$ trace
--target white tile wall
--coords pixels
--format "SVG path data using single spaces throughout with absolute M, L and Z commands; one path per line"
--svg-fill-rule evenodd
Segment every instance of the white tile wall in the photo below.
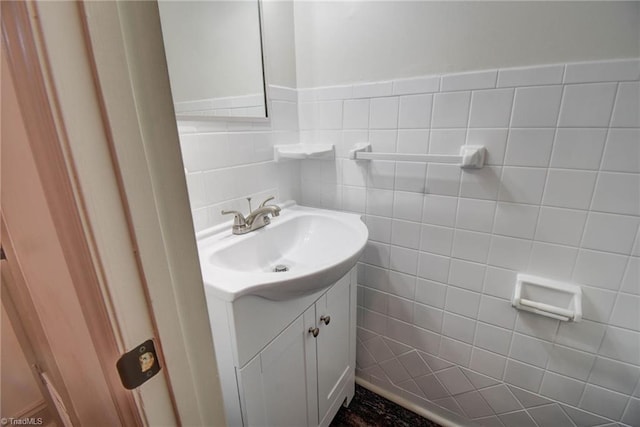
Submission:
M 301 90 L 271 87 L 270 122 L 234 120 L 180 124 L 181 145 L 196 232 L 229 219 L 220 215 L 220 209 L 247 209 L 245 197 L 293 199 L 308 205 L 362 213 L 371 237 L 359 266 L 357 374 L 424 407 L 435 404 L 487 426 L 640 425 L 640 82 L 640 60 L 625 60 L 494 70 Z M 524 271 L 583 284 L 583 323 L 568 324 L 515 310 L 509 305 L 516 273 Z M 480 170 L 462 172 L 456 166 L 379 161 L 356 163 L 346 158 L 352 144 L 368 140 L 377 152 L 456 154 L 463 143 L 486 145 L 488 166 Z M 273 162 L 273 144 L 301 142 L 334 142 L 337 154 L 335 161 Z
M 328 88 L 308 89 L 298 98 L 302 140 L 333 142 L 339 148 L 336 160 L 305 162 L 300 175 L 303 204 L 362 213 L 370 231 L 370 243 L 359 267 L 358 375 L 426 406 L 434 403 L 488 426 L 640 425 L 640 230 L 640 117 L 638 112 L 640 60 L 625 60 L 496 70 L 353 85 L 333 92 L 345 95 L 322 107 L 315 93 L 328 92 Z M 515 311 L 509 303 L 517 272 L 528 272 L 584 285 L 584 320 L 576 325 Z M 370 140 L 374 151 L 455 154 L 463 143 L 483 144 L 488 147 L 487 168 L 463 172 L 451 165 L 380 162 L 354 162 L 346 159 L 350 143 Z M 341 178 L 333 179 L 327 170 L 343 171 Z M 323 191 L 341 195 L 323 199 Z
M 221 209 L 248 212 L 246 197 L 252 197 L 254 207 L 263 200 L 272 195 L 276 197 L 276 202 L 300 198 L 300 165 L 296 162 L 285 162 L 276 164 L 273 160 L 273 144 L 299 143 L 297 97 L 295 89 L 271 87 L 271 96 L 269 108 L 270 122 L 242 119 L 201 122 L 179 122 L 180 140 L 195 230 L 197 232 L 230 219 L 220 214 Z M 330 105 L 322 110 L 322 120 L 329 126 L 342 127 L 342 101 L 336 101 L 338 105 Z

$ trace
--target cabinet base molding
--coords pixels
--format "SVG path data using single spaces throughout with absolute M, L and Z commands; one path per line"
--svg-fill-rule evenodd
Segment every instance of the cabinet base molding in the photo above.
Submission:
M 411 411 L 445 427 L 463 427 L 472 426 L 473 424 L 459 420 L 455 421 L 451 418 L 455 417 L 460 418 L 453 414 L 444 415 L 420 406 L 396 394 L 357 376 L 355 378 L 355 383 L 388 400 L 406 409 Z

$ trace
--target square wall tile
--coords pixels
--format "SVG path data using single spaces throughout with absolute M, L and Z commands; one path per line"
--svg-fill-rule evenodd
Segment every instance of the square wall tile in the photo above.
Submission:
M 438 355 L 442 358 L 455 364 L 466 368 L 469 364 L 471 354 L 472 346 L 465 343 L 448 338 L 442 336 L 442 338 Z
M 616 127 L 640 127 L 640 82 L 626 82 L 619 84 L 612 119 L 611 126 Z
M 535 206 L 499 202 L 497 206 L 493 232 L 497 234 L 513 237 L 532 239 L 535 231 L 539 211 L 539 207 Z
M 466 170 L 462 175 L 460 192 L 460 196 L 470 198 L 481 199 L 496 200 L 500 186 L 502 168 L 498 167 L 486 166 L 484 168 L 472 170 L 473 169 Z
M 554 345 L 549 355 L 549 362 L 546 368 L 550 371 L 582 381 L 586 381 L 590 373 L 595 360 L 595 355 L 559 345 Z
M 592 209 L 597 211 L 633 215 L 640 215 L 640 177 L 636 174 L 601 172 L 594 192 Z
M 589 383 L 610 389 L 628 395 L 633 392 L 640 376 L 640 367 L 627 364 L 604 358 L 598 357 L 594 365 L 589 379 Z
M 543 375 L 544 370 L 509 359 L 505 370 L 504 381 L 509 384 L 526 389 L 535 393 L 539 390 Z
M 482 292 L 483 279 L 484 277 L 485 265 L 477 263 L 460 260 L 461 259 L 452 258 L 450 268 L 448 283 L 455 286 L 478 292 Z
M 515 285 L 516 279 L 516 272 L 509 270 L 488 266 L 487 267 L 484 282 L 484 288 L 483 292 L 486 294 L 504 299 L 511 299 Z
M 398 191 L 406 191 L 420 193 L 425 193 L 425 177 L 427 170 L 427 164 L 422 162 L 399 162 L 396 164 L 395 177 L 395 189 Z
M 394 129 L 395 130 L 379 130 L 373 129 L 369 131 L 369 135 L 372 151 L 377 152 L 396 152 L 396 144 L 398 137 L 398 131 Z
M 468 129 L 467 133 L 466 144 L 471 145 L 482 145 L 486 147 L 485 160 L 485 164 L 490 165 L 502 165 L 504 161 L 505 150 L 507 141 L 508 129 Z
M 637 424 L 640 419 L 640 399 L 631 398 L 621 421 L 627 424 L 632 425 Z
M 605 290 L 583 285 L 582 287 L 583 297 L 582 295 L 583 315 L 583 319 L 591 320 L 603 323 L 607 323 L 615 302 L 617 293 L 613 291 Z M 636 287 L 638 282 L 636 281 Z
M 540 393 L 544 396 L 560 402 L 575 406 L 577 406 L 579 402 L 586 383 L 580 381 L 559 375 L 550 372 L 546 372 L 541 386 Z
M 463 230 L 456 230 L 454 234 L 452 256 L 458 258 L 481 263 L 485 263 L 487 259 L 491 242 L 491 235 L 485 233 L 481 233 Z
M 451 252 L 453 239 L 453 229 L 446 227 L 436 226 L 427 224 L 423 224 L 421 229 L 420 240 L 420 250 L 446 256 L 450 256 Z
M 458 201 L 458 207 L 455 226 L 458 228 L 475 231 L 486 232 L 491 232 L 493 225 L 494 215 L 496 207 L 496 202 L 492 201 L 461 198 Z
M 422 222 L 430 224 L 451 227 L 453 227 L 455 223 L 455 217 L 457 206 L 457 198 L 453 197 L 428 194 L 424 196 L 424 205 L 422 215 Z
M 414 317 L 413 322 L 416 326 L 433 331 L 433 332 L 440 333 L 442 327 L 443 311 L 432 307 L 420 304 L 414 304 Z
M 527 266 L 532 246 L 532 242 L 528 240 L 493 235 L 491 239 L 491 243 L 488 261 L 490 265 L 518 271 L 524 270 Z
M 556 139 L 553 148 L 550 166 L 556 168 L 581 169 L 597 170 L 599 168 L 605 140 L 607 133 L 607 129 L 558 128 L 556 134 Z
M 393 212 L 394 198 L 394 192 L 390 190 L 384 190 L 369 188 L 366 193 L 366 214 L 384 217 L 391 217 Z
M 556 339 L 556 343 L 576 349 L 593 353 L 597 352 L 606 330 L 606 325 L 586 320 L 576 323 L 572 323 L 562 322 L 558 330 L 558 334 Z
M 433 96 L 429 94 L 430 95 L 410 95 L 400 97 L 399 106 L 399 113 L 398 128 L 429 128 L 431 121 L 431 113 Z
M 384 98 L 375 98 L 371 99 L 370 108 L 370 128 L 375 129 L 395 129 L 398 125 L 398 108 L 399 102 L 397 97 L 386 97 Z
M 610 326 L 607 328 L 605 336 L 598 354 L 624 362 L 636 365 L 640 365 L 640 333 L 633 331 Z
M 502 379 L 506 363 L 506 358 L 494 353 L 480 349 L 474 346 L 471 358 L 470 367 L 473 370 L 494 378 Z
M 585 211 L 562 209 L 546 207 L 541 207 L 537 227 L 534 239 L 545 242 L 579 246 L 586 221 L 587 215 Z
M 556 125 L 562 94 L 562 86 L 542 86 L 538 87 L 516 88 L 513 113 L 511 121 L 511 127 L 552 127 Z
M 339 101 L 323 101 L 318 103 L 318 109 L 317 128 L 322 129 L 342 129 L 343 104 L 341 100 Z
M 605 389 L 592 385 L 588 384 L 585 390 L 584 395 L 580 404 L 580 408 L 581 408 L 594 413 L 617 420 L 621 418 L 629 400 L 628 396 Z
M 492 128 L 507 127 L 509 124 L 513 99 L 513 89 L 491 89 L 493 90 L 474 91 L 472 95 L 469 127 L 484 128 Z
M 566 85 L 562 108 L 560 113 L 559 122 L 559 127 L 606 127 L 609 123 L 613 106 L 613 102 L 616 90 L 617 83 L 596 83 L 592 84 Z
M 447 285 L 440 283 L 419 278 L 416 281 L 415 300 L 418 302 L 440 308 L 444 308 L 447 289 Z
M 420 231 L 421 227 L 419 223 L 397 220 L 393 220 L 392 225 L 391 243 L 395 245 L 414 249 L 418 249 L 420 245 Z
M 387 314 L 391 317 L 402 321 L 409 322 L 413 322 L 413 307 L 414 303 L 410 300 L 405 299 L 392 296 L 388 296 L 388 301 Z
M 538 242 L 534 242 L 532 248 L 531 257 L 527 271 L 528 273 L 561 281 L 570 281 L 573 269 L 578 253 L 578 249 L 564 246 L 554 245 Z
M 418 251 L 411 249 L 394 246 L 391 246 L 391 252 L 389 268 L 393 270 L 415 276 L 418 262 Z
M 429 163 L 428 165 L 426 177 L 426 189 L 428 193 L 433 194 L 453 196 L 458 196 L 461 177 L 461 169 L 458 165 L 454 165 L 433 163 Z
M 640 282 L 640 258 L 634 256 L 629 258 L 628 264 L 625 272 L 620 290 L 624 292 L 640 295 L 640 286 L 638 285 Z
M 443 335 L 469 344 L 473 344 L 476 322 L 471 319 L 446 312 L 445 311 L 443 319 L 442 332 Z
M 395 218 L 419 222 L 422 217 L 422 210 L 424 195 L 419 193 L 403 192 L 397 190 L 394 194 L 393 209 L 393 214 Z
M 624 273 L 628 257 L 616 254 L 586 250 L 580 250 L 577 260 L 573 275 L 573 279 L 578 283 L 590 285 L 599 288 L 613 290 L 618 290 Z
M 552 346 L 551 342 L 536 339 L 525 335 L 514 333 L 513 336 L 511 350 L 509 356 L 514 359 L 545 369 L 547 362 Z
M 544 340 L 553 342 L 556 337 L 556 335 L 560 321 L 549 318 L 525 311 L 517 311 L 517 317 L 515 329 L 517 332 Z M 516 311 L 515 307 L 513 310 Z
M 357 99 L 353 100 L 345 100 L 343 107 L 343 129 L 367 129 L 369 126 L 369 107 L 370 103 L 369 99 Z
M 522 166 L 545 167 L 549 165 L 554 136 L 555 134 L 555 129 L 539 128 L 541 129 L 511 129 L 508 140 L 505 161 L 505 165 L 514 166 Z
M 474 343 L 475 346 L 504 355 L 508 355 L 511 342 L 512 333 L 509 330 L 497 327 L 480 322 L 478 322 L 476 328 L 476 333 Z
M 432 128 L 458 128 L 467 126 L 470 106 L 470 102 L 471 92 L 449 92 L 447 93 L 439 93 L 435 95 L 432 123 Z
M 636 173 L 640 172 L 640 129 L 610 129 L 609 132 L 602 162 L 602 170 L 624 172 L 631 172 Z
M 480 294 L 453 287 L 448 287 L 445 305 L 445 309 L 450 312 L 458 314 L 472 318 L 476 318 L 480 301 Z
M 502 175 L 499 200 L 504 201 L 518 203 L 539 204 L 542 198 L 544 188 L 545 184 L 546 170 L 538 168 L 504 167 Z
M 596 172 L 550 169 L 549 170 L 545 192 L 542 202 L 545 206 L 552 206 L 587 210 L 589 206 L 596 180 Z
M 432 129 L 430 132 L 429 154 L 442 154 L 459 155 L 460 147 L 464 145 L 467 131 L 466 129 Z
M 429 280 L 433 280 L 446 283 L 448 276 L 450 258 L 424 252 L 420 252 L 417 272 L 418 276 Z
M 400 153 L 421 154 L 425 154 L 428 152 L 429 138 L 429 130 L 423 129 L 401 129 L 398 131 L 397 152 Z
M 510 301 L 508 300 L 482 295 L 479 309 L 478 318 L 480 320 L 487 323 L 511 330 L 513 329 L 515 324 L 517 311 L 512 307 Z
M 393 190 L 395 182 L 395 172 L 396 166 L 395 162 L 387 161 L 374 160 L 369 162 L 369 165 L 367 179 L 367 183 L 368 187 L 382 189 Z
M 392 294 L 405 298 L 409 299 L 413 299 L 415 295 L 416 279 L 415 275 L 411 275 L 394 271 L 390 271 L 387 291 Z
M 582 244 L 584 248 L 627 254 L 631 251 L 640 222 L 640 218 L 637 217 L 590 212 L 587 220 L 585 233 Z

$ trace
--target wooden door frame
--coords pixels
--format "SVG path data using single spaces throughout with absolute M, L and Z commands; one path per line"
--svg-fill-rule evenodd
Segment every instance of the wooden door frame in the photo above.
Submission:
M 119 418 L 123 424 L 142 425 L 142 420 L 132 394 L 122 387 L 118 374 L 113 368 L 113 363 L 122 352 L 115 335 L 107 310 L 81 215 L 81 208 L 76 197 L 71 179 L 72 171 L 67 164 L 60 135 L 54 118 L 55 112 L 45 83 L 46 74 L 39 58 L 34 31 L 26 4 L 22 2 L 2 2 L 2 26 L 3 46 L 6 51 L 20 108 L 23 116 L 30 146 L 47 202 L 76 292 L 82 302 L 82 313 L 93 338 L 90 344 L 95 348 L 102 371 Z M 73 408 L 73 402 L 83 401 L 76 396 L 68 396 L 67 406 Z M 32 335 L 38 330 L 34 324 L 29 330 Z M 75 422 L 84 422 L 74 414 Z M 34 312 L 28 315 L 33 319 Z
M 224 413 L 185 182 L 157 12 L 156 2 L 42 2 L 2 2 L 2 35 L 23 114 L 29 117 L 27 131 L 40 177 L 83 312 L 111 396 L 123 425 L 165 424 L 224 425 Z M 163 366 L 163 373 L 132 393 L 123 388 L 114 366 L 120 354 L 154 335 Z M 136 55 L 149 34 L 151 43 L 143 55 Z

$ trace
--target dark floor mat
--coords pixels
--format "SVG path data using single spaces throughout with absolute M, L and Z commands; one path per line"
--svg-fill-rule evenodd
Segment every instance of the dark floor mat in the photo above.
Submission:
M 348 408 L 342 407 L 330 425 L 330 427 L 440 427 L 439 425 L 384 398 L 356 384 L 355 395 Z

